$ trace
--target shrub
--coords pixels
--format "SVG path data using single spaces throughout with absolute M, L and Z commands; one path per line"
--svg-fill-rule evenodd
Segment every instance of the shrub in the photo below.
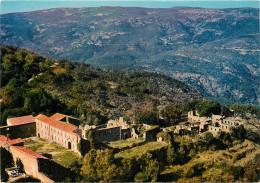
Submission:
M 135 175 L 134 180 L 137 182 L 144 182 L 148 181 L 148 175 L 147 177 L 146 173 L 142 172 L 139 172 Z

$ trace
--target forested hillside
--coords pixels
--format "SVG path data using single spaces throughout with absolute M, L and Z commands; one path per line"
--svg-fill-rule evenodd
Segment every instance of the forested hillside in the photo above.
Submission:
M 101 68 L 123 70 L 145 71 L 163 74 L 185 82 L 195 87 L 206 97 L 224 103 L 235 103 L 259 105 L 259 69 L 259 9 L 251 8 L 212 9 L 187 7 L 159 8 L 112 7 L 97 7 L 93 8 L 61 8 L 30 12 L 6 14 L 0 17 L 1 29 L 0 35 L 2 44 L 13 45 L 29 49 L 51 57 L 55 59 L 67 58 L 73 61 L 81 61 Z
M 109 118 L 114 119 L 123 116 L 130 120 L 135 120 L 139 114 L 146 110 L 155 111 L 161 107 L 190 101 L 203 98 L 197 90 L 183 83 L 172 78 L 155 74 L 147 73 L 125 71 L 119 72 L 99 69 L 83 63 L 71 62 L 66 59 L 61 59 L 56 62 L 50 58 L 42 56 L 34 52 L 18 48 L 6 46 L 1 46 L 1 108 L 1 121 L 3 122 L 8 117 L 42 113 L 49 115 L 58 112 L 75 116 L 80 118 L 85 121 L 97 124 L 103 123 Z

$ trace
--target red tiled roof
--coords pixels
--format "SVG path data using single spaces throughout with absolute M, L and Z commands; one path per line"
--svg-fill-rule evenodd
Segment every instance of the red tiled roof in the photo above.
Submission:
M 58 113 L 55 114 L 50 117 L 50 119 L 59 121 L 64 118 L 66 117 L 66 115 Z
M 78 136 L 79 135 L 73 132 L 73 131 L 77 129 L 77 127 L 71 124 L 70 124 L 56 120 L 41 114 L 39 114 L 39 115 L 35 117 L 37 119 L 52 126 L 53 126 L 66 132 L 68 132 L 74 135 Z
M 0 146 L 4 147 L 7 142 L 9 145 L 14 145 L 24 142 L 21 138 L 10 140 L 12 139 L 9 139 L 6 137 L 2 135 L 0 135 Z
M 49 159 L 39 154 L 34 151 L 23 146 L 12 146 L 12 148 L 16 149 L 23 153 L 28 155 L 34 158 L 36 158 Z
M 17 117 L 13 118 L 9 118 L 7 119 L 11 126 L 12 125 L 17 125 L 24 124 L 28 123 L 35 122 L 35 118 L 31 115 L 29 115 L 27 116 Z

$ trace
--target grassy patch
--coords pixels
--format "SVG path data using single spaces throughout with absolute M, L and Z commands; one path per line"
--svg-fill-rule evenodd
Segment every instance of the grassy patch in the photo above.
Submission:
M 66 151 L 61 153 L 55 154 L 53 155 L 52 160 L 61 165 L 65 167 L 69 167 L 81 157 L 76 153 L 71 151 Z
M 49 154 L 53 157 L 50 159 L 61 165 L 65 167 L 69 167 L 71 165 L 80 158 L 80 155 L 72 151 L 67 149 L 60 145 L 56 143 L 52 143 L 44 139 L 36 138 L 31 138 L 27 140 L 26 140 L 24 144 L 26 147 L 31 149 L 40 154 Z
M 110 142 L 106 145 L 109 145 L 110 147 L 117 148 L 123 148 L 128 146 L 132 147 L 130 146 L 133 146 L 133 144 L 137 144 L 144 141 L 141 139 L 142 140 L 138 139 L 133 139 L 131 138 L 129 139 L 116 141 Z
M 160 149 L 167 146 L 167 144 L 166 143 L 158 142 L 151 142 L 147 143 L 147 144 L 136 147 L 123 151 L 120 152 L 114 155 L 116 156 L 114 157 L 118 158 L 122 157 L 123 158 L 127 158 L 135 156 L 141 156 L 141 155 L 146 153 L 147 152 L 155 150 Z

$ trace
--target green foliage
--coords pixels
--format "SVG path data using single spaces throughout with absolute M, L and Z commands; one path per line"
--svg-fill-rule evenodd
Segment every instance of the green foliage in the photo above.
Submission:
M 24 108 L 29 111 L 32 112 L 36 112 L 43 111 L 44 108 L 49 108 L 47 107 L 51 106 L 52 101 L 51 97 L 40 88 L 34 88 L 27 92 L 24 101 Z
M 233 162 L 240 160 L 246 156 L 246 153 L 244 152 L 239 152 L 234 155 L 232 161 L 233 159 Z
M 177 155 L 175 151 L 173 146 L 168 146 L 167 151 L 167 162 L 171 165 L 175 162 L 178 160 L 176 159 L 177 157 Z
M 260 137 L 258 133 L 252 131 L 251 129 L 247 129 L 247 130 L 245 138 L 259 144 L 260 142 Z
M 232 147 L 233 139 L 230 133 L 225 133 L 227 132 L 220 131 L 219 133 L 218 131 L 217 140 L 221 143 L 217 144 L 220 146 L 219 149 L 224 149 L 228 147 Z
M 83 139 L 82 140 L 81 138 L 80 143 L 78 143 L 77 147 L 82 156 L 84 156 L 91 148 L 91 146 L 90 141 Z
M 257 182 L 259 179 L 259 170 L 260 166 L 259 165 L 259 161 L 257 162 L 253 162 L 248 165 L 245 169 L 244 177 L 247 182 Z
M 212 142 L 214 138 L 213 134 L 210 132 L 206 132 L 205 134 L 204 132 L 202 139 L 208 144 Z
M 132 157 L 129 158 L 124 158 L 121 160 L 121 164 L 122 166 L 120 168 L 121 172 L 120 170 L 120 181 L 125 181 L 129 182 L 134 180 L 132 179 L 135 178 L 136 174 L 139 169 L 138 159 L 137 161 L 136 158 Z
M 195 106 L 195 107 L 198 112 L 200 116 L 211 116 L 211 114 L 220 114 L 221 112 L 221 108 L 219 103 L 215 101 L 208 100 L 204 100 L 200 102 Z
M 148 180 L 148 175 L 147 177 L 146 173 L 142 172 L 139 172 L 135 175 L 134 180 L 137 182 L 147 182 Z
M 38 86 L 38 79 L 42 74 L 42 72 L 50 72 L 50 66 L 54 63 L 49 58 L 41 56 L 35 53 L 25 50 L 5 46 L 1 46 L 1 52 L 6 54 L 2 54 L 3 60 L 3 67 L 1 67 L 1 84 L 0 95 L 3 101 L 3 105 L 1 107 L 1 120 L 5 121 L 7 117 L 15 117 L 21 115 L 32 114 L 36 114 L 42 112 L 48 115 L 57 112 L 65 112 L 66 110 L 63 104 L 58 100 L 54 98 L 50 95 L 42 88 Z
M 156 137 L 158 137 L 156 138 L 162 137 L 163 141 L 163 142 L 167 143 L 172 144 L 174 143 L 173 136 L 173 134 L 171 133 L 163 132 L 159 132 Z
M 157 181 L 160 171 L 160 169 L 159 164 L 157 160 L 152 159 L 152 155 L 149 153 L 145 153 L 147 154 L 143 154 L 140 158 L 141 162 L 140 168 L 142 169 L 143 174 L 145 174 L 146 175 L 146 181 L 155 182 Z M 140 176 L 144 178 L 143 176 L 139 175 Z
M 231 133 L 232 137 L 233 137 L 241 141 L 244 141 L 246 136 L 247 131 L 246 130 L 243 125 L 239 125 L 237 128 L 235 127 L 231 129 Z
M 235 113 L 238 114 L 242 115 L 244 118 L 246 115 L 246 113 L 250 113 L 252 115 L 256 115 L 259 119 L 260 117 L 260 108 L 256 106 L 246 105 L 230 104 L 232 105 L 228 105 L 228 108 L 232 109 L 232 111 L 233 109 Z
M 167 106 L 161 111 L 163 112 L 161 112 L 167 123 L 167 124 L 172 125 L 174 125 L 179 124 L 177 123 L 181 121 L 181 119 L 183 111 L 180 105 L 170 105 L 172 106 Z
M 94 143 L 94 139 L 93 132 L 92 130 L 87 130 L 85 135 L 87 139 L 90 143 L 90 147 L 93 148 L 95 147 Z
M 149 124 L 153 125 L 157 125 L 159 121 L 158 117 L 158 113 L 154 111 L 145 111 L 141 113 L 138 117 L 138 122 L 141 123 Z
M 98 150 L 92 149 L 85 155 L 82 170 L 82 174 L 84 177 L 84 181 L 117 181 L 116 176 L 118 175 L 119 171 L 119 170 L 114 163 L 114 158 L 113 151 L 112 151 L 108 149 L 102 150 Z
M 130 71 L 106 71 L 96 68 L 91 67 L 85 63 L 71 62 L 66 59 L 61 59 L 56 62 L 48 58 L 26 50 L 7 46 L 1 46 L 2 58 L 5 62 L 1 63 L 1 87 L 0 94 L 4 103 L 1 107 L 1 113 L 7 110 L 15 108 L 24 108 L 26 114 L 31 114 L 33 111 L 35 115 L 41 112 L 50 115 L 56 111 L 77 117 L 89 125 L 98 125 L 106 123 L 108 118 L 117 118 L 121 116 L 127 117 L 130 121 L 135 120 L 140 117 L 141 122 L 153 124 L 164 124 L 158 120 L 157 107 L 173 100 L 179 102 L 189 100 L 192 95 L 194 99 L 201 96 L 198 93 L 190 90 L 188 86 L 181 82 L 168 77 L 149 73 L 141 73 Z M 140 109 L 147 106 L 147 112 L 142 113 Z M 175 90 L 180 90 L 185 93 L 176 93 Z M 168 96 L 161 101 L 162 96 Z M 0 114 L 2 116 L 6 116 L 5 114 Z
M 184 168 L 186 169 L 183 170 L 183 176 L 187 178 L 192 178 L 192 177 L 201 175 L 201 173 L 205 170 L 204 165 L 204 163 L 202 162 L 198 163 L 194 163 L 190 164 Z

